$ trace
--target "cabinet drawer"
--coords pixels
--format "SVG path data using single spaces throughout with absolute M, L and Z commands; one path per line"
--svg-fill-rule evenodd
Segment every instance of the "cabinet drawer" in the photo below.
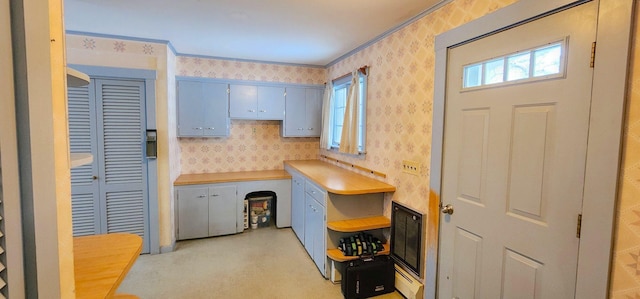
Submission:
M 323 206 L 325 205 L 325 196 L 326 194 L 323 189 L 320 188 L 308 180 L 307 180 L 305 184 L 305 191 Z

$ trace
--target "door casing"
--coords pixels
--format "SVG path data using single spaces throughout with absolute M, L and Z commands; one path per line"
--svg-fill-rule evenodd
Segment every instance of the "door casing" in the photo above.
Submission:
M 609 291 L 610 269 L 615 211 L 625 102 L 627 87 L 627 64 L 629 58 L 634 1 L 600 0 L 596 35 L 597 53 L 593 79 L 591 119 L 589 129 L 582 226 L 578 263 L 576 298 L 606 298 Z M 435 68 L 432 134 L 430 186 L 425 263 L 426 275 L 424 298 L 435 298 L 437 294 L 437 279 L 440 202 L 443 148 L 446 75 L 448 48 L 467 42 L 588 1 L 562 0 L 537 1 L 533 0 L 521 0 L 511 5 L 437 36 L 435 42 Z

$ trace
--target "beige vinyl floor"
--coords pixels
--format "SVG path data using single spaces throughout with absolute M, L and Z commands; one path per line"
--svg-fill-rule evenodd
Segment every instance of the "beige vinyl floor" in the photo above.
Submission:
M 136 295 L 143 299 L 168 298 L 257 298 L 261 299 L 300 298 L 343 298 L 339 284 L 334 284 L 323 278 L 304 248 L 290 228 L 278 229 L 272 226 L 267 228 L 249 229 L 243 233 L 225 236 L 183 241 L 178 241 L 174 252 L 155 255 L 140 255 L 118 290 L 118 293 L 127 293 Z M 375 297 L 379 299 L 404 298 L 399 293 L 394 293 Z

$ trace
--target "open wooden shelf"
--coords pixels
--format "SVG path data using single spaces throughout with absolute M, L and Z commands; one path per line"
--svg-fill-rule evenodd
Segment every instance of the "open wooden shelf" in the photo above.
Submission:
M 358 259 L 361 257 L 357 256 L 346 256 L 338 249 L 328 249 L 327 252 L 327 256 L 332 260 L 339 262 L 344 262 Z M 386 243 L 387 244 L 383 244 L 384 248 L 384 250 L 377 253 L 376 252 L 376 256 L 381 255 L 389 255 L 390 253 L 390 244 Z
M 78 87 L 88 85 L 90 82 L 90 78 L 88 75 L 69 67 L 68 66 L 66 70 L 67 72 L 67 86 L 72 87 Z
M 78 167 L 83 165 L 92 163 L 93 162 L 93 158 L 92 154 L 88 153 L 71 153 L 70 156 L 71 161 L 70 162 L 70 166 L 71 168 Z
M 384 216 L 373 216 L 375 217 L 370 217 L 327 222 L 327 227 L 333 231 L 342 232 L 356 232 L 384 228 L 389 228 L 391 224 L 390 219 Z

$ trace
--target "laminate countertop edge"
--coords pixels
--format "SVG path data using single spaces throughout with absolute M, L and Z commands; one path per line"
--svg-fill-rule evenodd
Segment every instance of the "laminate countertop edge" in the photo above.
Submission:
M 230 172 L 214 173 L 192 174 L 181 174 L 174 182 L 174 186 L 200 185 L 201 184 L 227 183 L 238 182 L 253 181 L 276 180 L 291 179 L 291 175 L 284 170 L 261 170 L 257 171 Z
M 384 182 L 350 171 L 320 160 L 289 160 L 284 162 L 285 168 L 289 167 L 302 174 L 309 179 L 326 190 L 331 193 L 345 195 L 351 195 L 377 193 L 390 192 L 395 192 L 396 188 Z

